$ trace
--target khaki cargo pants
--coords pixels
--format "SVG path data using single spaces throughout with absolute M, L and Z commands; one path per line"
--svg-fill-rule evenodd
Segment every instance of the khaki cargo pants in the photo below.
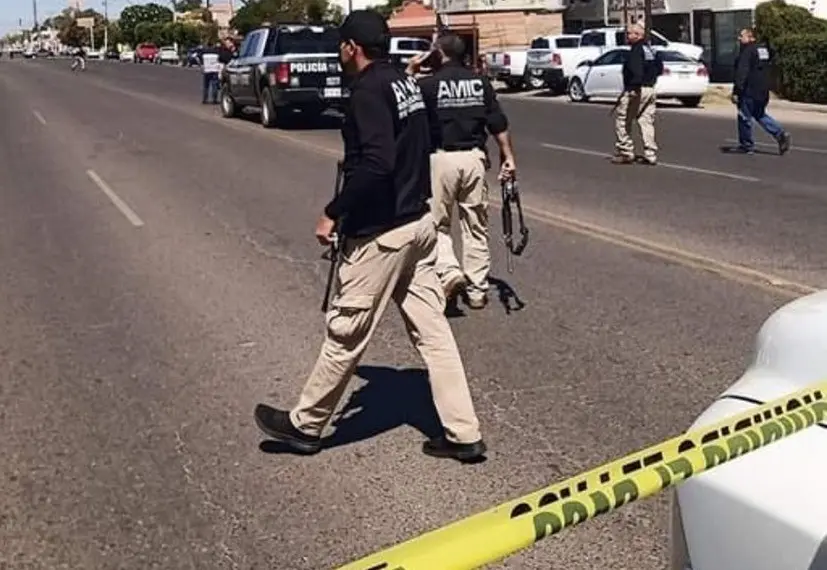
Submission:
M 656 99 L 654 87 L 642 87 L 639 94 L 632 92 L 624 92 L 621 97 L 615 113 L 615 134 L 616 138 L 615 151 L 616 155 L 634 159 L 634 142 L 632 136 L 633 124 L 637 123 L 640 130 L 643 144 L 644 158 L 656 161 L 658 149 L 655 139 L 655 131 L 654 127 L 656 108 Z
M 293 425 L 301 431 L 310 435 L 319 435 L 330 419 L 389 302 L 393 300 L 401 312 L 410 338 L 426 364 L 435 406 L 444 429 L 446 438 L 457 443 L 473 443 L 481 439 L 479 428 L 464 369 L 454 337 L 444 312 L 445 298 L 435 272 L 436 252 L 436 226 L 431 214 L 427 213 L 420 219 L 375 237 L 347 239 L 338 274 L 338 288 L 326 317 L 327 331 L 320 355 L 295 407 L 290 414 Z
M 437 224 L 438 236 L 438 250 L 437 273 L 444 286 L 454 274 L 464 273 L 468 282 L 466 290 L 469 297 L 477 299 L 485 296 L 489 288 L 488 278 L 490 266 L 488 207 L 489 203 L 489 190 L 485 177 L 487 166 L 487 155 L 480 149 L 465 151 L 438 151 L 431 155 L 432 194 L 431 209 Z M 454 204 L 458 205 L 462 245 L 463 262 L 461 266 L 454 252 L 450 231 Z

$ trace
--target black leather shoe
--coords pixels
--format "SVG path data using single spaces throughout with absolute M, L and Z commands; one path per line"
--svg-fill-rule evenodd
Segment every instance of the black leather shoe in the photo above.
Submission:
M 290 419 L 288 411 L 279 410 L 263 404 L 257 404 L 254 413 L 256 423 L 261 430 L 271 438 L 285 444 L 294 450 L 303 454 L 314 454 L 321 450 L 321 438 L 307 435 L 295 428 Z
M 427 441 L 423 443 L 423 453 L 430 456 L 440 458 L 451 458 L 464 463 L 475 463 L 484 460 L 487 449 L 485 443 L 481 440 L 468 444 L 460 444 L 449 441 L 444 436 L 440 436 Z

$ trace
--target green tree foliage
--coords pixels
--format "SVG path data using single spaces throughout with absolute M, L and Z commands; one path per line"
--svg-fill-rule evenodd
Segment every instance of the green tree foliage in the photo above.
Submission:
M 173 2 L 174 7 L 176 12 L 188 12 L 202 8 L 202 0 L 178 0 Z
M 827 59 L 827 21 L 815 18 L 804 8 L 787 4 L 782 0 L 772 0 L 758 5 L 755 11 L 755 25 L 758 38 L 769 46 L 776 53 L 773 62 L 773 75 L 774 91 L 782 96 L 795 101 L 822 103 L 827 103 L 827 67 L 824 63 Z
M 827 21 L 812 16 L 808 10 L 802 7 L 787 4 L 782 0 L 772 0 L 758 5 L 755 10 L 755 26 L 758 38 L 774 48 L 776 40 L 781 36 L 793 33 L 798 34 L 812 34 L 827 33 Z
M 777 93 L 790 100 L 813 103 L 827 104 L 827 37 L 827 33 L 819 34 L 791 34 L 781 35 L 776 38 L 774 47 L 777 59 Z
M 378 5 L 372 8 L 383 15 L 386 19 L 390 17 L 392 13 L 404 3 L 404 0 L 387 0 L 384 4 Z
M 162 23 L 156 22 L 143 22 L 138 24 L 135 29 L 135 44 L 142 43 L 152 43 L 159 46 L 177 44 L 184 49 L 198 45 L 213 44 L 218 41 L 218 27 L 215 23 L 192 22 L 178 22 Z
M 273 23 L 286 22 L 329 23 L 338 24 L 344 16 L 340 7 L 326 0 L 247 0 L 244 4 L 236 13 L 230 24 L 243 35 L 267 22 Z
M 122 10 L 119 22 L 124 41 L 133 45 L 145 40 L 138 38 L 138 32 L 137 27 L 141 24 L 164 24 L 173 20 L 173 12 L 167 7 L 154 3 L 128 6 Z M 148 28 L 144 26 L 141 33 L 145 34 Z

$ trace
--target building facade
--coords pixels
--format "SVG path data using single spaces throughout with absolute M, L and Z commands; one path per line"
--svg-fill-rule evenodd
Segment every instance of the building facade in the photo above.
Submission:
M 477 11 L 470 13 L 461 13 L 441 14 L 442 21 L 454 32 L 462 36 L 469 48 L 470 55 L 475 59 L 478 54 L 510 47 L 527 47 L 534 37 L 562 33 L 564 4 L 560 3 L 561 9 L 554 12 L 536 12 L 519 10 Z M 387 22 L 394 36 L 407 36 L 431 39 L 436 28 L 436 16 L 432 5 L 421 0 L 408 0 L 393 13 Z

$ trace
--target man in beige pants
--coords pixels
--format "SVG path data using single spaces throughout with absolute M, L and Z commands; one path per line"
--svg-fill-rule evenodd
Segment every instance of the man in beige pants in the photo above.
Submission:
M 618 164 L 632 164 L 636 161 L 632 130 L 635 122 L 639 125 L 643 145 L 643 156 L 638 159 L 642 164 L 653 165 L 657 164 L 657 147 L 654 128 L 656 109 L 655 85 L 658 77 L 662 72 L 662 63 L 652 48 L 645 42 L 645 29 L 641 23 L 635 23 L 627 27 L 627 42 L 632 46 L 623 67 L 624 90 L 618 101 L 615 112 L 615 154 L 611 162 Z
M 430 179 L 429 163 L 430 145 L 428 121 L 420 88 L 414 79 L 395 68 L 387 59 L 390 35 L 385 19 L 374 11 L 359 10 L 350 13 L 340 28 L 340 56 L 345 70 L 356 76 L 351 84 L 350 104 L 342 131 L 345 148 L 344 185 L 341 194 L 328 204 L 316 227 L 316 235 L 321 243 L 329 243 L 337 220 L 341 222 L 340 234 L 346 237 L 338 274 L 338 288 L 326 317 L 327 331 L 321 352 L 295 407 L 290 412 L 259 404 L 254 413 L 258 427 L 269 436 L 304 454 L 321 450 L 321 433 L 331 418 L 388 304 L 392 301 L 400 308 L 409 336 L 427 365 L 434 402 L 445 433 L 424 443 L 423 450 L 428 455 L 473 462 L 483 457 L 485 450 L 460 355 L 444 311 L 445 298 L 436 274 L 436 224 L 429 211 Z
M 499 105 L 494 91 L 488 79 L 463 66 L 465 44 L 459 36 L 449 33 L 436 38 L 434 54 L 411 59 L 407 72 L 412 75 L 416 73 L 425 57 L 435 60 L 435 73 L 419 80 L 429 115 L 434 152 L 431 157 L 432 196 L 431 209 L 438 226 L 438 256 L 437 269 L 445 294 L 448 299 L 464 286 L 468 305 L 472 310 L 486 307 L 490 266 L 488 206 L 489 191 L 485 176 L 489 165 L 486 150 L 487 132 L 493 135 L 501 150 L 500 180 L 517 175 L 506 117 Z M 462 240 L 462 265 L 456 258 L 450 233 L 454 204 L 458 206 Z

